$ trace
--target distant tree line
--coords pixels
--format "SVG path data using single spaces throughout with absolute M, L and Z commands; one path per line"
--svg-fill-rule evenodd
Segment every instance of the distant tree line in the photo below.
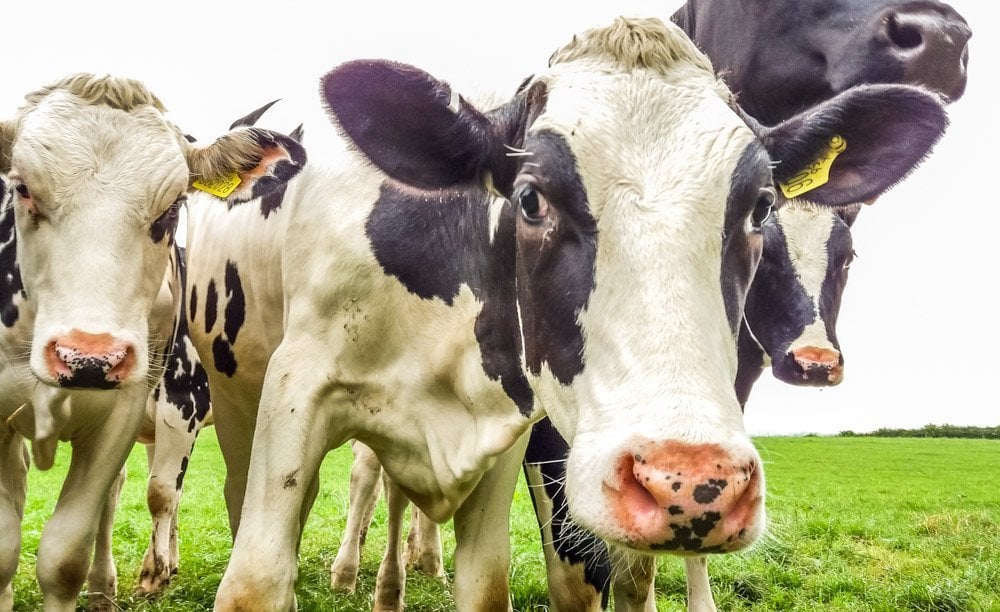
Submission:
M 929 424 L 917 429 L 880 428 L 868 433 L 858 433 L 849 430 L 840 432 L 839 436 L 850 437 L 880 437 L 955 438 L 1000 439 L 1000 426 L 987 427 Z

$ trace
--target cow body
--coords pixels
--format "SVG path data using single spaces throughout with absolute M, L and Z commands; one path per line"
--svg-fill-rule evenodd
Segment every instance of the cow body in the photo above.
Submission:
M 772 206 L 771 156 L 784 162 L 777 176 L 807 166 L 837 132 L 866 152 L 868 137 L 899 129 L 923 156 L 945 126 L 939 101 L 912 88 L 868 88 L 790 123 L 753 132 L 740 117 L 706 60 L 676 28 L 651 20 L 625 20 L 585 33 L 557 53 L 548 72 L 531 78 L 510 102 L 484 115 L 441 82 L 415 68 L 382 61 L 352 61 L 324 78 L 325 102 L 357 151 L 323 167 L 312 164 L 285 192 L 279 206 L 247 232 L 237 232 L 236 214 L 264 216 L 250 207 L 204 224 L 224 242 L 199 239 L 196 219 L 190 223 L 189 274 L 199 305 L 189 308 L 193 341 L 208 363 L 216 425 L 227 463 L 227 502 L 235 535 L 234 551 L 216 598 L 216 609 L 294 608 L 295 548 L 317 486 L 317 468 L 326 451 L 354 437 L 370 447 L 400 490 L 433 520 L 456 519 L 456 601 L 462 609 L 507 609 L 509 542 L 505 526 L 528 428 L 545 412 L 572 446 L 566 479 L 571 511 L 590 529 L 626 552 L 722 552 L 744 548 L 759 534 L 763 519 L 763 476 L 756 453 L 744 434 L 733 387 L 739 314 L 761 241 L 754 211 Z M 856 166 L 849 157 L 817 197 L 832 205 L 874 195 L 887 188 L 882 167 Z M 857 113 L 864 107 L 907 103 L 920 121 L 875 127 Z M 258 320 L 279 337 L 272 351 L 263 345 L 240 329 Z M 622 283 L 642 290 L 624 302 L 616 289 Z M 241 248 L 258 263 L 245 265 L 234 255 Z M 841 178 L 866 177 L 860 192 Z M 684 476 L 667 485 L 664 474 Z M 225 307 L 228 320 L 212 319 Z
M 178 212 L 195 176 L 211 182 L 235 172 L 243 184 L 226 198 L 234 202 L 263 195 L 276 180 L 270 171 L 287 158 L 286 149 L 262 130 L 230 135 L 206 147 L 192 147 L 165 117 L 163 105 L 141 83 L 128 79 L 81 74 L 71 76 L 31 94 L 14 119 L 0 123 L 0 171 L 6 178 L 0 217 L 3 275 L 0 381 L 0 449 L 2 481 L 0 517 L 4 535 L 0 542 L 0 608 L 9 609 L 14 599 L 10 584 L 17 567 L 28 460 L 43 470 L 51 467 L 59 440 L 70 441 L 73 448 L 69 470 L 54 511 L 43 531 L 35 564 L 46 610 L 73 610 L 85 579 L 98 596 L 93 607 L 110 607 L 116 582 L 110 556 L 110 525 L 125 460 L 135 441 L 148 398 L 162 371 L 164 354 L 171 336 L 175 298 L 166 277 Z

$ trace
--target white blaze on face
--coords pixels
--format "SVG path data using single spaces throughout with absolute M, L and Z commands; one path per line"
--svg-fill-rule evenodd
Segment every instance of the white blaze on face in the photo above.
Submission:
M 754 137 L 711 86 L 711 75 L 687 74 L 677 76 L 705 87 L 678 86 L 644 73 L 606 77 L 591 68 L 584 72 L 569 68 L 551 83 L 545 112 L 532 127 L 562 134 L 572 149 L 599 230 L 594 290 L 580 318 L 585 338 L 584 371 L 573 381 L 575 408 L 552 406 L 555 384 L 535 384 L 548 398 L 542 400 L 555 424 L 571 435 L 598 434 L 606 440 L 620 440 L 640 432 L 652 438 L 719 441 L 744 428 L 733 390 L 736 362 L 735 347 L 727 321 L 720 282 L 723 222 L 731 175 L 742 152 Z
M 187 188 L 188 168 L 176 133 L 155 108 L 145 105 L 128 112 L 100 104 L 89 104 L 63 90 L 50 93 L 23 117 L 12 151 L 12 177 L 30 189 L 32 205 L 38 215 L 31 215 L 25 206 L 15 203 L 18 234 L 18 257 L 26 291 L 37 313 L 31 360 L 32 369 L 44 380 L 48 379 L 43 353 L 49 342 L 74 330 L 94 335 L 106 334 L 135 349 L 136 367 L 126 382 L 145 380 L 150 310 L 168 266 L 168 238 L 155 242 L 149 228 Z
M 812 303 L 814 319 L 792 343 L 789 347 L 789 351 L 805 346 L 832 347 L 827 335 L 826 327 L 820 316 L 820 301 L 823 283 L 827 275 L 829 262 L 828 247 L 835 221 L 836 212 L 832 208 L 818 206 L 802 200 L 791 200 L 776 213 L 776 219 L 783 233 L 789 259 L 802 287 Z

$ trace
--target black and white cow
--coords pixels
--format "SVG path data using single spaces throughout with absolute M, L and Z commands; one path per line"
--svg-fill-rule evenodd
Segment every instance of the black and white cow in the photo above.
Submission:
M 140 430 L 139 441 L 146 445 L 149 470 L 147 490 L 147 502 L 152 521 L 150 543 L 143 560 L 136 592 L 146 596 L 159 594 L 170 582 L 179 569 L 179 553 L 177 540 L 178 514 L 184 479 L 196 439 L 201 430 L 213 422 L 208 376 L 191 339 L 188 323 L 189 292 L 184 249 L 177 245 L 177 257 L 172 259 L 171 280 L 177 284 L 175 295 L 182 296 L 174 311 L 175 320 L 172 348 L 168 355 L 163 376 L 150 398 L 146 417 Z M 253 127 L 262 114 L 275 104 L 276 100 L 231 123 L 229 130 Z M 287 136 L 298 143 L 302 143 L 302 125 Z M 280 199 L 281 187 L 272 193 Z M 189 142 L 196 142 L 193 136 L 185 136 Z M 265 207 L 261 212 L 265 217 L 268 213 Z
M 300 151 L 296 144 L 262 130 L 236 130 L 205 147 L 192 146 L 166 118 L 163 104 L 138 80 L 77 73 L 30 94 L 13 119 L 0 122 L 0 173 L 6 177 L 0 216 L 0 323 L 0 461 L 0 610 L 13 606 L 11 581 L 17 567 L 29 459 L 42 470 L 51 467 L 59 439 L 72 444 L 70 466 L 52 516 L 45 524 L 37 554 L 37 574 L 46 610 L 74 610 L 83 581 L 104 598 L 90 601 L 95 608 L 111 607 L 116 580 L 108 549 L 109 533 L 97 533 L 110 525 L 124 461 L 135 442 L 149 396 L 162 372 L 175 304 L 166 277 L 179 208 L 195 182 L 210 188 L 225 183 L 236 188 L 221 197 L 233 204 L 267 194 L 297 171 L 290 152 Z M 100 562 L 91 563 L 92 550 Z
M 190 338 L 187 319 L 185 250 L 177 245 L 176 256 L 172 259 L 171 278 L 176 285 L 175 295 L 179 296 L 174 313 L 174 330 L 162 377 L 149 398 L 146 418 L 140 428 L 138 441 L 146 445 L 148 466 L 147 503 L 152 519 L 150 543 L 144 556 L 136 592 L 145 595 L 156 594 L 169 584 L 172 577 L 178 571 L 179 557 L 177 538 L 178 511 L 185 475 L 196 438 L 201 429 L 211 424 L 211 403 L 207 375 Z
M 948 102 L 959 98 L 965 92 L 970 27 L 952 6 L 935 1 L 853 0 L 762 0 L 748 4 L 715 0 L 689 0 L 671 16 L 710 58 L 750 115 L 767 124 L 777 123 L 861 83 L 894 82 L 922 85 L 940 93 Z M 843 378 L 843 360 L 836 334 L 836 320 L 854 251 L 850 229 L 860 209 L 860 204 L 836 210 L 810 203 L 808 191 L 780 205 L 763 227 L 763 256 L 747 296 L 738 342 L 737 398 L 745 406 L 753 386 L 767 366 L 777 378 L 789 384 L 822 386 L 838 384 Z M 550 425 L 535 425 L 524 468 L 539 515 L 550 580 L 553 610 L 599 609 L 607 606 L 613 565 L 597 539 L 580 532 L 569 522 L 560 487 L 568 445 Z M 617 573 L 614 588 L 617 609 L 655 609 L 652 592 L 653 565 L 635 564 Z M 713 609 L 705 559 L 687 559 L 689 605 L 693 609 Z M 578 532 L 572 539 L 564 536 L 569 530 Z
M 553 55 L 548 70 L 529 79 L 509 103 L 483 114 L 438 79 L 410 66 L 384 61 L 349 61 L 323 78 L 324 102 L 356 150 L 334 163 L 308 166 L 263 221 L 252 207 L 191 207 L 188 248 L 191 334 L 209 373 L 216 427 L 227 465 L 226 497 L 236 541 L 216 599 L 217 610 L 295 608 L 296 546 L 317 488 L 317 467 L 327 451 L 355 437 L 370 447 L 405 495 L 435 521 L 456 520 L 455 600 L 462 609 L 508 609 L 509 507 L 529 427 L 545 413 L 571 443 L 566 482 L 570 509 L 578 521 L 621 550 L 670 553 L 735 551 L 750 545 L 763 529 L 763 471 L 747 435 L 733 385 L 742 297 L 760 252 L 759 224 L 773 202 L 773 180 L 784 181 L 818 159 L 835 135 L 853 143 L 831 168 L 831 181 L 813 192 L 815 201 L 833 206 L 875 197 L 891 185 L 899 171 L 925 156 L 947 123 L 939 99 L 911 86 L 860 87 L 771 129 L 744 119 L 708 61 L 675 26 L 655 20 L 619 19 L 609 27 L 584 32 Z M 892 155 L 875 155 L 888 138 L 907 143 Z

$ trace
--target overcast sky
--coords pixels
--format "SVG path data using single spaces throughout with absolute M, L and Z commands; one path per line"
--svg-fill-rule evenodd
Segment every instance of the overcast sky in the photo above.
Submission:
M 163 100 L 174 122 L 201 140 L 217 137 L 236 118 L 278 97 L 283 100 L 266 119 L 267 126 L 288 131 L 304 120 L 309 151 L 332 142 L 332 130 L 319 111 L 318 78 L 341 61 L 363 57 L 385 57 L 417 65 L 472 93 L 493 89 L 508 95 L 521 79 L 544 65 L 550 53 L 576 31 L 608 22 L 615 14 L 668 16 L 680 1 L 615 1 L 597 9 L 579 2 L 510 0 L 488 7 L 462 2 L 357 3 L 284 1 L 73 2 L 34 1 L 5 6 L 3 42 L 6 58 L 0 97 L 0 117 L 10 117 L 28 92 L 72 72 L 109 73 L 141 79 Z M 997 305 L 1000 215 L 996 183 L 1000 141 L 994 93 L 1000 68 L 999 35 L 991 1 L 953 0 L 973 28 L 967 96 L 951 106 L 951 127 L 931 157 L 909 178 L 861 214 L 855 228 L 856 260 L 844 300 L 838 331 L 846 360 L 844 383 L 831 389 L 795 388 L 779 383 L 767 371 L 755 389 L 747 408 L 747 426 L 752 434 L 863 431 L 883 426 L 916 427 L 929 423 L 1000 426 L 1000 405 L 994 389 L 1000 352 Z

